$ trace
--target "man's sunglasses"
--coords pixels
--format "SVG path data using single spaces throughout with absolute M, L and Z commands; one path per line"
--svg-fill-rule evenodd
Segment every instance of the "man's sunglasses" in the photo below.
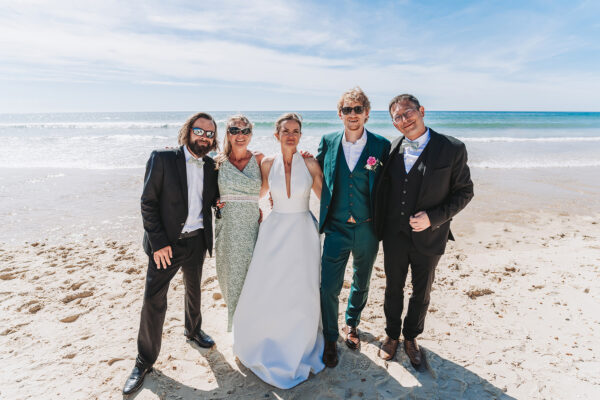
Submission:
M 364 111 L 364 107 L 362 106 L 356 106 L 354 107 L 342 107 L 341 110 L 342 114 L 347 115 L 351 114 L 352 110 L 353 111 L 357 114 L 362 114 Z
M 193 129 L 192 127 L 192 133 L 198 136 L 204 136 L 211 139 L 214 138 L 215 134 L 215 131 L 211 131 L 205 130 L 201 128 L 194 127 Z
M 229 134 L 233 135 L 237 135 L 241 133 L 241 134 L 245 135 L 249 135 L 252 131 L 252 129 L 248 127 L 243 129 L 233 126 L 231 127 L 229 127 L 228 130 Z

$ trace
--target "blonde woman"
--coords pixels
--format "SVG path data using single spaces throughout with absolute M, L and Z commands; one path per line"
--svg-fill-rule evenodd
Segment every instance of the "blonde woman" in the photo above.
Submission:
M 223 151 L 215 157 L 218 173 L 218 182 L 220 197 L 219 211 L 221 218 L 216 218 L 215 237 L 216 263 L 217 275 L 222 294 L 228 309 L 228 331 L 231 331 L 233 315 L 240 295 L 251 259 L 258 232 L 260 213 L 257 200 L 267 191 L 260 192 L 262 180 L 260 166 L 263 157 L 262 153 L 248 151 L 248 145 L 251 141 L 253 126 L 245 115 L 234 115 L 227 120 Z

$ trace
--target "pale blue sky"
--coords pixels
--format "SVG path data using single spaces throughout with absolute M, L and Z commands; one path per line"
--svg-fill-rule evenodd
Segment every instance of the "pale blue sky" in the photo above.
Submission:
M 407 91 L 418 96 L 427 108 L 434 110 L 551 110 L 600 111 L 600 6 L 598 1 L 339 1 L 335 2 L 291 1 L 126 1 L 0 1 L 0 112 L 228 110 L 332 110 L 341 92 L 359 84 L 371 98 L 373 109 L 386 109 L 390 97 Z

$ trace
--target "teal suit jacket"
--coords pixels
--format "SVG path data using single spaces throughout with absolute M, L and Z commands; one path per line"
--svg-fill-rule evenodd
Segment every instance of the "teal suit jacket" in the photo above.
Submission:
M 324 226 L 327 219 L 328 213 L 333 197 L 338 157 L 344 157 L 343 151 L 341 145 L 344 130 L 324 135 L 321 140 L 318 151 L 317 158 L 323 172 L 323 182 L 321 196 L 319 226 L 319 232 L 323 233 Z M 367 142 L 363 152 L 367 152 L 367 156 L 372 156 L 383 163 L 389 156 L 391 144 L 388 140 L 381 136 L 373 133 L 367 130 Z M 374 188 L 383 168 L 380 166 L 373 171 L 369 171 L 369 199 L 366 199 L 369 203 L 372 215 L 374 207 Z M 364 168 L 364 166 L 357 164 L 355 168 Z

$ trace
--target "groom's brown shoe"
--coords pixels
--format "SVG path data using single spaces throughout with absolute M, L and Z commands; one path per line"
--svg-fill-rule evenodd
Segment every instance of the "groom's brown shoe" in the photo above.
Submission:
M 415 339 L 409 340 L 404 339 L 404 348 L 405 352 L 408 356 L 413 367 L 416 369 L 420 367 L 422 359 L 421 358 L 421 351 Z
M 325 365 L 330 368 L 334 368 L 338 363 L 338 357 L 337 352 L 336 341 L 326 341 L 325 343 L 323 357 L 322 359 Z
M 378 353 L 378 356 L 384 360 L 388 361 L 392 359 L 395 355 L 399 342 L 400 341 L 396 339 L 392 339 L 387 335 L 385 340 L 382 344 Z
M 360 340 L 357 329 L 356 327 L 352 327 L 347 325 L 343 330 L 345 334 L 345 343 L 350 349 L 355 350 L 359 348 L 360 346 Z

